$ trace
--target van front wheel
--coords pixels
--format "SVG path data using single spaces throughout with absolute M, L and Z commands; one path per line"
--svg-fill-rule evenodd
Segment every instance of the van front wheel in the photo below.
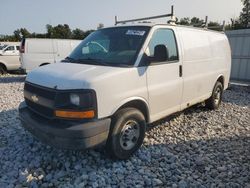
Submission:
M 217 109 L 220 105 L 222 98 L 223 88 L 222 83 L 217 81 L 215 85 L 213 90 L 212 95 L 209 99 L 205 101 L 206 105 L 206 107 L 208 107 L 210 109 Z
M 106 146 L 107 153 L 111 155 L 111 157 L 124 160 L 125 159 L 127 159 L 139 149 L 143 142 L 145 136 L 146 124 L 144 115 L 138 110 L 134 108 L 124 108 L 126 109 L 119 110 L 112 120 L 111 128 L 108 140 Z

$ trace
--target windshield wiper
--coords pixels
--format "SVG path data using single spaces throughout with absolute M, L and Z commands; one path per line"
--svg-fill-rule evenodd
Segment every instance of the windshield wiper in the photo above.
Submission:
M 65 59 L 60 62 L 75 62 L 76 60 L 75 59 L 70 57 L 66 57 Z
M 128 65 L 120 63 L 116 64 L 118 63 L 113 63 L 105 62 L 104 60 L 100 59 L 96 59 L 88 57 L 89 58 L 81 59 L 75 59 L 70 57 L 66 57 L 65 59 L 60 62 L 69 62 L 83 64 L 97 65 L 106 66 L 121 67 L 131 67 L 131 65 Z
M 111 66 L 120 67 L 133 67 L 133 65 L 131 65 L 120 63 L 116 63 Z
M 99 65 L 110 66 L 110 63 L 103 61 L 105 60 L 99 59 L 90 58 L 86 58 L 84 59 L 78 59 L 77 58 L 76 63 L 84 63 L 88 64 Z

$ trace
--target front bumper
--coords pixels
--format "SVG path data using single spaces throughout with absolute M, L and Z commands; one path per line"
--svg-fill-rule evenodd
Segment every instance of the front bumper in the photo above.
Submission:
M 36 137 L 43 142 L 50 145 L 58 148 L 67 149 L 82 149 L 91 148 L 100 145 L 105 144 L 108 137 L 111 119 L 109 118 L 104 119 L 95 121 L 87 122 L 82 123 L 78 121 L 48 120 L 36 114 L 30 110 L 27 106 L 25 102 L 22 102 L 19 106 L 19 117 L 22 123 L 23 127 L 33 134 Z

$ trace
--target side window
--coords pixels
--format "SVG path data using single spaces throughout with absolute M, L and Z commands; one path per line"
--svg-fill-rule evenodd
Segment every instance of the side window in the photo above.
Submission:
M 149 52 L 150 56 L 153 56 L 154 54 L 154 50 L 155 46 L 160 45 L 164 45 L 167 47 L 169 55 L 169 57 L 168 61 L 174 61 L 179 59 L 178 54 L 176 42 L 174 33 L 172 30 L 168 29 L 157 29 L 154 33 L 148 47 L 149 47 Z
M 16 46 L 16 50 L 18 50 L 19 52 L 20 47 L 18 46 Z
M 5 51 L 14 51 L 14 49 L 15 51 L 14 46 L 9 46 L 8 49 L 7 47 Z

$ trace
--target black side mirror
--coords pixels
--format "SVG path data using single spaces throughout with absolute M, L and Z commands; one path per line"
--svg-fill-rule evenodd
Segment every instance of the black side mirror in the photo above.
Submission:
M 169 55 L 167 47 L 164 45 L 156 45 L 154 49 L 154 58 L 153 58 L 155 62 L 160 62 L 167 61 L 169 59 Z

